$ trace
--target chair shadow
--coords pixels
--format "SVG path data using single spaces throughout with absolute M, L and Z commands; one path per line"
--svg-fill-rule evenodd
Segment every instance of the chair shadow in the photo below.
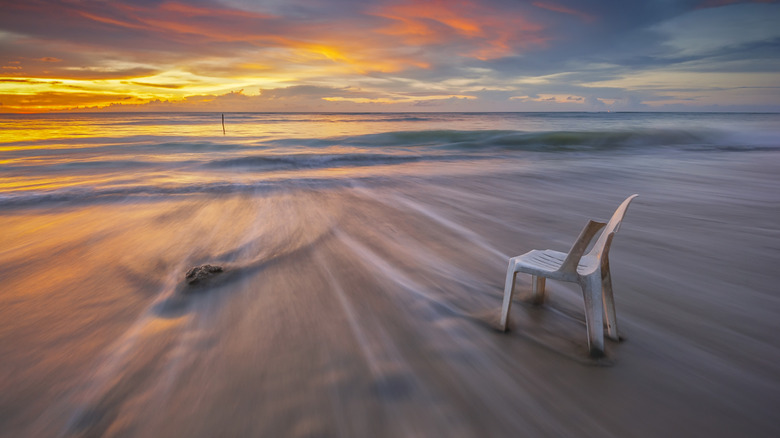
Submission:
M 507 331 L 502 330 L 500 322 L 501 311 L 499 307 L 484 310 L 473 314 L 472 319 L 476 324 L 505 336 L 513 341 L 520 340 L 530 343 L 538 347 L 575 362 L 589 366 L 610 367 L 616 364 L 617 360 L 614 345 L 618 343 L 606 337 L 604 355 L 600 357 L 591 357 L 587 344 L 584 314 L 578 314 L 567 309 L 555 307 L 548 304 L 535 304 L 530 297 L 522 299 L 514 299 L 512 309 L 512 314 L 507 325 Z

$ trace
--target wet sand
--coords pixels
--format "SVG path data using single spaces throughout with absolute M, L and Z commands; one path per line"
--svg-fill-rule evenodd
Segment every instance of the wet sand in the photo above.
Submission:
M 780 166 L 775 153 L 751 152 L 738 154 L 588 157 L 472 164 L 477 170 L 439 163 L 440 173 L 344 180 L 334 185 L 301 184 L 258 193 L 41 207 L 1 212 L 0 266 L 0 435 L 10 437 L 67 436 L 285 436 L 472 437 L 483 436 L 780 437 L 780 291 L 777 262 L 780 258 L 780 196 L 776 188 Z M 526 302 L 530 279 L 520 274 L 510 333 L 495 332 L 507 258 L 535 248 L 567 249 L 588 218 L 607 218 L 626 195 L 639 192 L 612 247 L 611 261 L 622 343 L 607 342 L 607 361 L 589 361 L 580 293 L 574 285 L 548 281 L 549 301 L 540 308 Z M 184 290 L 184 272 L 201 263 L 223 264 L 227 271 L 195 290 Z

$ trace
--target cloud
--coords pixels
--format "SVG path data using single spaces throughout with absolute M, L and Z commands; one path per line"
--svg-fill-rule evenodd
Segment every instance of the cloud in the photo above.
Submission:
M 132 96 L 117 94 L 101 94 L 85 92 L 62 92 L 46 91 L 29 95 L 21 94 L 16 94 L 0 93 L 0 101 L 3 111 L 9 112 L 48 111 L 52 109 L 60 109 L 64 107 L 76 108 L 80 106 L 90 106 L 94 108 L 100 108 L 106 105 L 117 102 L 131 102 L 136 99 Z
M 480 59 L 491 59 L 518 53 L 529 47 L 544 45 L 547 39 L 543 32 L 544 26 L 527 18 L 523 13 L 509 9 L 499 9 L 485 8 L 483 4 L 466 0 L 432 0 L 424 2 L 408 0 L 400 3 L 391 3 L 375 9 L 372 14 L 387 20 L 388 24 L 377 31 L 393 37 L 407 45 L 418 46 L 447 46 L 458 49 L 459 55 L 470 56 Z
M 698 4 L 697 8 L 713 8 L 730 5 L 736 4 L 747 3 L 774 3 L 778 0 L 705 0 Z
M 123 81 L 123 83 L 138 85 L 146 87 L 160 88 L 169 89 L 180 89 L 185 87 L 187 85 L 181 84 L 176 84 L 154 83 L 149 83 L 137 81 Z
M 669 104 L 712 105 L 769 105 L 770 100 L 780 101 L 770 75 L 780 69 L 780 5 L 776 2 L 689 0 L 628 2 L 615 0 L 325 0 L 316 3 L 306 0 L 212 0 L 170 1 L 28 0 L 8 3 L 0 17 L 0 77 L 15 80 L 0 82 L 0 92 L 10 108 L 58 110 L 84 105 L 115 110 L 139 108 L 174 110 L 239 107 L 254 111 L 371 111 L 433 109 L 460 111 L 580 110 L 614 108 L 653 109 Z M 691 74 L 702 74 L 717 84 L 692 91 Z M 762 95 L 750 91 L 762 86 Z
M 78 108 L 67 108 L 71 110 L 94 111 L 98 110 L 119 111 L 201 111 L 224 112 L 304 112 L 321 111 L 336 112 L 341 111 L 352 112 L 356 111 L 361 112 L 369 108 L 381 111 L 409 111 L 421 106 L 431 107 L 442 106 L 447 102 L 477 99 L 476 96 L 443 94 L 434 92 L 426 93 L 402 93 L 390 94 L 351 88 L 342 88 L 311 86 L 293 86 L 268 89 L 260 89 L 257 94 L 249 94 L 242 90 L 234 91 L 219 95 L 209 94 L 188 96 L 181 99 L 155 99 L 147 102 L 129 101 L 122 95 L 122 101 L 113 102 L 105 106 L 90 106 Z M 100 104 L 106 101 L 95 98 L 96 103 Z
M 665 45 L 673 50 L 675 54 L 688 55 L 704 55 L 727 50 L 736 54 L 744 46 L 764 41 L 780 39 L 780 28 L 777 21 L 780 16 L 780 5 L 760 4 L 742 4 L 716 8 L 694 10 L 654 26 L 655 31 L 665 34 L 666 39 Z
M 546 9 L 552 11 L 571 15 L 576 16 L 585 21 L 590 22 L 595 20 L 595 16 L 585 12 L 567 7 L 556 3 L 536 1 L 531 4 L 539 8 Z

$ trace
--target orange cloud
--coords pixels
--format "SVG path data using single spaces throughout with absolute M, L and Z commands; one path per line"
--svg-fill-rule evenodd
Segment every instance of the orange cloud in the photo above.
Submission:
M 472 47 L 460 55 L 473 56 L 482 59 L 489 59 L 511 54 L 522 48 L 544 44 L 547 38 L 541 34 L 544 26 L 528 21 L 522 14 L 485 8 L 470 0 L 458 0 L 454 1 L 436 0 L 419 1 L 408 0 L 373 11 L 373 15 L 392 20 L 390 24 L 377 32 L 400 38 L 405 44 L 420 45 L 431 45 L 448 43 L 460 39 L 473 42 L 476 48 Z
M 371 40 L 346 42 L 336 39 L 326 43 L 313 43 L 297 41 L 285 41 L 289 47 L 297 49 L 298 62 L 309 63 L 305 61 L 325 61 L 333 66 L 336 71 L 366 74 L 377 72 L 386 73 L 395 73 L 410 67 L 423 68 L 430 68 L 429 64 L 423 60 L 418 59 L 412 56 L 408 57 L 400 56 L 390 50 L 384 50 Z
M 289 64 L 310 66 L 334 73 L 349 72 L 363 74 L 374 72 L 397 72 L 409 67 L 426 68 L 430 65 L 423 60 L 386 52 L 382 49 L 386 44 L 374 38 L 355 38 L 355 29 L 346 29 L 341 32 L 330 24 L 309 24 L 286 20 L 282 17 L 233 9 L 197 7 L 175 2 L 169 2 L 155 7 L 119 4 L 107 6 L 100 11 L 79 11 L 80 16 L 96 22 L 138 31 L 165 40 L 189 45 L 201 44 L 203 53 L 198 55 L 229 58 L 241 46 L 241 61 L 235 63 L 237 70 L 245 70 L 248 65 L 277 66 Z M 234 47 L 224 47 L 229 53 L 219 53 L 209 47 L 209 43 L 227 43 L 235 43 Z
M 146 31 L 152 34 L 160 34 L 172 37 L 183 35 L 201 41 L 255 41 L 259 39 L 277 40 L 276 36 L 269 32 L 257 32 L 256 29 L 263 29 L 265 23 L 280 19 L 273 16 L 226 8 L 211 8 L 197 7 L 173 2 L 154 7 L 122 4 L 118 3 L 100 13 L 91 11 L 77 11 L 81 16 L 101 23 L 113 25 L 129 29 Z
M 474 0 L 435 0 L 423 1 L 401 0 L 371 11 L 355 10 L 353 14 L 331 19 L 293 18 L 229 8 L 215 2 L 201 2 L 192 6 L 181 1 L 155 2 L 52 2 L 29 0 L 13 6 L 12 12 L 24 18 L 35 31 L 11 42 L 20 46 L 17 52 L 30 54 L 5 60 L 0 76 L 19 78 L 22 82 L 0 84 L 0 94 L 3 98 L 1 111 L 21 109 L 45 111 L 66 109 L 87 104 L 97 108 L 129 102 L 176 101 L 197 95 L 219 95 L 238 88 L 313 83 L 337 87 L 351 84 L 355 81 L 381 82 L 383 73 L 402 78 L 404 72 L 443 67 L 453 55 L 490 59 L 513 54 L 530 46 L 544 44 L 543 27 L 528 20 L 517 10 L 506 11 L 483 7 Z M 384 94 L 368 97 L 348 95 L 352 102 L 381 102 L 398 98 Z M 457 93 L 445 93 L 447 97 L 463 98 Z M 345 96 L 327 96 L 340 100 L 348 101 Z
M 85 18 L 102 23 L 107 24 L 133 29 L 137 29 L 148 30 L 148 26 L 145 26 L 141 24 L 129 22 L 130 21 L 116 19 L 109 17 L 103 16 L 93 13 L 86 11 L 78 11 L 78 14 Z
M 31 112 L 56 111 L 72 109 L 79 106 L 93 106 L 96 108 L 104 107 L 113 103 L 123 103 L 140 102 L 144 101 L 131 96 L 122 94 L 111 94 L 84 92 L 64 92 L 49 91 L 45 92 L 38 92 L 34 94 L 0 94 L 0 109 L 4 112 Z
M 177 15 L 182 15 L 190 17 L 194 17 L 198 16 L 205 17 L 236 17 L 256 19 L 268 19 L 275 18 L 271 15 L 261 14 L 241 10 L 222 8 L 212 8 L 198 7 L 182 3 L 170 2 L 160 6 L 160 10 L 173 12 Z

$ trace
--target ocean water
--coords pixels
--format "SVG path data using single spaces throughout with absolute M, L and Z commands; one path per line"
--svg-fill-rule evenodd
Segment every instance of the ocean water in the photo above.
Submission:
M 780 114 L 596 113 L 223 114 L 205 113 L 0 115 L 0 428 L 0 436 L 618 436 L 779 436 L 776 410 L 780 403 L 780 276 L 775 266 L 780 258 Z M 496 332 L 507 259 L 532 249 L 567 249 L 588 219 L 607 218 L 625 196 L 638 192 L 610 254 L 622 342 L 607 342 L 607 359 L 593 362 L 587 355 L 582 298 L 576 285 L 548 281 L 548 302 L 536 307 L 527 301 L 531 281 L 520 274 L 509 333 Z M 183 276 L 191 266 L 216 263 L 226 269 L 204 285 L 188 286 Z
M 777 151 L 780 119 L 777 114 L 535 113 L 463 114 L 227 114 L 224 136 L 219 114 L 147 113 L 139 114 L 39 115 L 4 115 L 0 121 L 2 132 L 0 182 L 0 206 L 35 205 L 40 202 L 77 202 L 144 197 L 265 190 L 296 184 L 340 184 L 351 178 L 361 179 L 404 174 L 430 174 L 447 165 L 464 169 L 507 164 L 530 158 L 540 159 L 596 153 L 608 155 L 656 155 L 671 152 L 746 152 L 760 150 Z

